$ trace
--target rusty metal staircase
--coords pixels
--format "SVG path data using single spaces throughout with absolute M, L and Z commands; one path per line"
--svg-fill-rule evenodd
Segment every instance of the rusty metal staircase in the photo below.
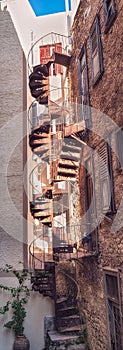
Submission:
M 29 250 L 32 261 L 32 276 L 31 281 L 33 290 L 38 292 L 44 296 L 52 297 L 55 302 L 55 323 L 57 331 L 68 336 L 72 334 L 78 336 L 82 329 L 79 316 L 77 302 L 77 284 L 74 278 L 69 275 L 65 276 L 73 281 L 73 294 L 62 295 L 58 295 L 56 290 L 57 286 L 56 277 L 56 273 L 57 265 L 72 258 L 77 258 L 78 250 L 78 244 L 81 239 L 81 229 L 79 224 L 70 226 L 69 217 L 64 225 L 58 222 L 58 217 L 67 213 L 69 208 L 68 199 L 68 190 L 62 188 L 58 185 L 64 183 L 68 184 L 71 180 L 74 184 L 77 178 L 81 149 L 81 143 L 76 133 L 84 129 L 84 120 L 79 120 L 76 124 L 76 116 L 74 112 L 74 105 L 72 109 L 70 104 L 57 96 L 56 100 L 51 100 L 52 89 L 49 80 L 49 71 L 52 64 L 59 64 L 65 67 L 69 66 L 71 58 L 65 51 L 59 53 L 54 51 L 52 57 L 44 64 L 38 64 L 31 69 L 29 63 L 29 71 L 32 70 L 29 79 L 29 85 L 31 94 L 35 99 L 32 103 L 29 109 L 28 118 L 31 123 L 31 129 L 29 135 L 29 144 L 36 160 L 40 160 L 40 164 L 50 165 L 50 176 L 41 187 L 36 191 L 32 191 L 32 198 L 30 201 L 30 211 L 33 218 L 39 222 L 41 233 L 36 235 L 30 245 Z M 37 104 L 44 107 L 43 112 L 38 114 L 36 110 Z M 37 251 L 36 243 L 39 239 L 41 243 L 41 248 Z M 56 37 L 51 33 L 53 44 Z M 61 36 L 57 36 L 57 41 L 60 42 Z M 52 230 L 51 237 L 48 230 Z M 60 273 L 65 274 L 62 268 Z M 42 245 L 47 245 L 47 250 Z M 62 95 L 63 91 L 64 86 L 62 86 Z M 67 46 L 65 36 L 65 45 Z

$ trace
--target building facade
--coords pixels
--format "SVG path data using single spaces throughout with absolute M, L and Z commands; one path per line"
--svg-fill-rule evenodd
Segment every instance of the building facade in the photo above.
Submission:
M 1 242 L 0 263 L 1 267 L 5 265 L 5 263 L 16 264 L 18 260 L 27 260 L 27 252 L 24 252 L 27 241 L 27 209 L 26 188 L 24 192 L 23 175 L 23 170 L 27 160 L 26 141 L 26 135 L 27 131 L 26 122 L 26 110 L 27 106 L 26 89 L 26 61 L 24 53 L 22 49 L 14 26 L 9 13 L 6 9 L 4 11 L 0 10 L 0 36 L 1 48 L 0 63 L 1 75 L 0 98 L 0 102 L 1 108 L 0 112 L 1 140 L 1 163 L 0 167 L 1 179 L 1 221 L 0 225 L 1 229 Z
M 81 229 L 83 236 L 81 248 L 84 256 L 79 259 L 79 264 L 76 263 L 76 277 L 79 284 L 80 292 L 80 306 L 81 312 L 85 314 L 90 349 L 95 350 L 105 349 L 106 350 L 118 350 L 123 348 L 122 337 L 122 318 L 123 286 L 123 249 L 122 204 L 123 178 L 122 168 L 123 160 L 122 150 L 123 148 L 123 138 L 122 129 L 123 125 L 122 106 L 122 91 L 123 87 L 122 66 L 123 55 L 122 18 L 123 5 L 122 1 L 105 1 L 81 1 L 74 19 L 72 30 L 72 41 L 73 47 L 71 68 L 72 96 L 79 105 L 82 101 L 84 106 L 83 111 L 85 115 L 86 129 L 80 136 L 83 143 L 81 154 L 79 178 L 80 196 Z

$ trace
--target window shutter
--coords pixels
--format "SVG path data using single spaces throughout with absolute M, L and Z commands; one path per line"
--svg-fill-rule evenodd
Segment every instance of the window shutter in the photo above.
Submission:
M 100 186 L 101 204 L 102 210 L 104 213 L 113 212 L 114 212 L 115 208 L 114 207 L 114 200 L 113 185 L 113 181 L 112 162 L 111 149 L 107 143 L 105 142 L 100 146 L 99 153 L 99 168 L 100 182 Z
M 56 43 L 54 46 L 54 51 L 60 53 L 62 53 L 62 43 Z M 61 74 L 62 72 L 62 66 L 57 64 L 55 64 L 55 74 L 58 75 L 56 74 Z
M 99 14 L 97 14 L 90 31 L 90 46 L 91 52 L 92 70 L 92 83 L 94 87 L 97 82 L 102 75 L 103 73 L 103 63 L 102 46 L 101 40 L 100 25 L 100 21 Z
M 89 107 L 90 103 L 89 86 L 88 70 L 87 53 L 86 44 L 84 44 L 81 51 L 79 61 L 78 68 L 78 72 L 79 90 L 80 100 L 80 104 L 82 104 L 82 106 L 86 106 Z M 90 108 L 84 109 L 84 111 L 82 107 L 83 119 L 86 120 L 90 120 Z
M 123 170 L 123 131 L 122 129 L 118 131 L 116 135 L 116 139 L 117 151 L 118 161 L 119 165 L 118 163 L 119 167 L 121 167 Z
M 40 47 L 40 64 L 43 64 L 43 61 L 45 57 L 45 51 L 44 47 Z
M 40 49 L 40 64 L 46 64 L 49 60 L 51 56 L 50 51 L 50 45 L 43 45 L 45 46 L 41 46 Z M 51 75 L 51 66 L 49 70 L 49 75 Z
M 105 33 L 107 33 L 114 21 L 116 17 L 116 12 L 115 1 L 113 0 L 105 0 L 103 4 L 104 10 L 104 17 L 105 29 Z

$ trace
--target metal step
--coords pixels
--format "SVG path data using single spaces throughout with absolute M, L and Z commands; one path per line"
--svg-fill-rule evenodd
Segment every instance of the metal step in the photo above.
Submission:
M 77 174 L 69 169 L 69 171 L 62 170 L 58 169 L 58 174 L 57 179 L 59 177 L 63 179 L 63 180 L 67 178 L 67 180 L 72 179 L 76 179 Z
M 53 274 L 54 276 L 55 274 L 55 263 L 53 262 L 45 261 L 44 263 L 44 267 L 45 271 L 49 271 L 48 272 Z
M 47 136 L 47 138 L 33 139 L 30 138 L 29 143 L 30 147 L 33 148 L 40 147 L 48 144 L 49 143 L 49 139 Z
M 77 173 L 76 169 L 75 169 L 71 167 L 66 168 L 65 166 L 65 169 L 63 165 L 63 167 L 61 166 L 60 168 L 58 165 L 58 174 L 61 174 L 61 172 L 64 177 L 65 175 L 68 176 L 66 175 L 71 176 L 76 176 L 77 174 Z
M 64 143 L 68 145 L 78 147 L 81 151 L 81 142 L 73 137 L 71 136 L 66 137 L 68 136 L 64 137 Z
M 35 134 L 36 132 L 36 134 L 43 133 L 49 134 L 50 124 L 50 120 L 48 124 L 48 121 L 47 124 L 44 123 L 40 125 L 38 125 L 34 127 L 33 128 L 31 135 Z
M 79 165 L 79 162 L 74 161 L 67 159 L 60 159 L 58 165 L 61 169 L 62 167 L 65 168 L 77 169 Z
M 36 132 L 32 133 L 29 135 L 29 140 L 38 140 L 48 138 L 48 134 L 43 132 L 42 133 L 38 132 L 40 133 L 34 133 Z
M 43 159 L 44 161 L 47 156 L 49 159 L 49 147 L 47 146 L 39 146 L 41 147 L 37 147 L 33 149 L 32 147 L 32 149 L 33 153 L 40 157 L 42 157 L 42 161 Z M 48 151 L 48 155 L 47 153 Z
M 60 160 L 61 158 L 64 162 L 65 160 L 69 161 L 73 161 L 74 162 L 75 160 L 75 165 L 77 161 L 78 163 L 80 160 L 80 154 L 76 153 L 78 154 L 73 153 L 75 154 L 72 153 L 64 152 L 63 151 L 62 149 L 60 156 Z
M 67 144 L 63 142 L 62 149 L 62 151 L 66 153 L 67 151 L 67 153 L 71 153 L 74 154 L 72 153 L 78 154 L 79 153 L 80 155 L 81 150 L 82 149 L 74 145 Z
M 53 249 L 53 254 L 59 253 L 57 254 L 64 253 L 73 253 L 73 246 L 69 245 L 65 246 L 63 246 L 55 247 Z

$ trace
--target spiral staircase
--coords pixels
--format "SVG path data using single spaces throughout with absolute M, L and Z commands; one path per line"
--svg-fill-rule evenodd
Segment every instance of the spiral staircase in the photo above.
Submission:
M 29 108 L 28 117 L 30 126 L 29 139 L 29 144 L 33 154 L 36 164 L 31 173 L 30 179 L 30 183 L 32 187 L 32 198 L 30 201 L 30 211 L 34 221 L 38 219 L 38 225 L 34 233 L 34 238 L 29 247 L 32 276 L 31 281 L 33 290 L 45 296 L 53 298 L 55 305 L 55 327 L 58 332 L 68 339 L 73 339 L 79 336 L 83 326 L 80 321 L 77 303 L 77 284 L 75 278 L 65 272 L 62 266 L 68 260 L 77 259 L 79 243 L 82 241 L 81 232 L 81 226 L 79 222 L 70 224 L 69 201 L 69 190 L 76 187 L 81 149 L 81 139 L 80 135 L 85 129 L 85 124 L 80 109 L 79 114 L 74 103 L 69 102 L 69 93 L 68 89 L 65 85 L 66 80 L 62 78 L 62 84 L 61 88 L 55 88 L 55 99 L 51 99 L 52 93 L 55 87 L 50 86 L 49 71 L 52 64 L 60 64 L 67 70 L 69 66 L 71 58 L 67 51 L 68 46 L 66 37 L 54 33 L 50 33 L 45 37 L 53 46 L 55 41 L 62 43 L 62 52 L 59 53 L 54 51 L 52 56 L 43 64 L 38 64 L 31 68 L 29 62 L 31 50 L 28 57 L 29 73 L 29 85 L 31 94 L 35 99 Z M 57 294 L 57 288 L 56 275 L 58 266 L 61 266 L 60 271 L 62 275 L 66 275 L 68 281 L 72 279 L 74 293 L 64 295 L 64 289 L 62 295 Z M 36 186 L 34 178 L 38 178 Z M 46 349 L 51 349 L 50 345 L 47 345 Z M 40 38 L 40 43 L 45 39 Z M 46 175 L 49 168 L 49 176 Z M 50 344 L 50 334 L 48 344 Z

